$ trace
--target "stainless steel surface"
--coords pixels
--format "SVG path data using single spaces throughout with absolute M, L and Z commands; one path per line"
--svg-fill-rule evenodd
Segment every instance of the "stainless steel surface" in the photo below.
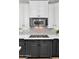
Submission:
M 48 35 L 32 35 L 28 38 L 49 38 Z
M 29 23 L 30 27 L 35 27 L 37 26 L 40 27 L 38 26 L 45 27 L 48 25 L 48 18 L 32 18 L 28 19 L 30 20 L 30 25 Z

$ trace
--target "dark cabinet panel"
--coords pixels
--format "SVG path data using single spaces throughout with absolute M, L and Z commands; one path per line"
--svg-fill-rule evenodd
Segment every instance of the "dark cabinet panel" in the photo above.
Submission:
M 53 56 L 54 57 L 58 57 L 59 55 L 59 39 L 56 39 L 52 40 L 20 40 L 19 42 L 19 46 L 21 46 L 22 47 L 19 53 L 21 55 L 29 55 L 31 57 L 49 57 Z
M 59 39 L 54 39 L 52 42 L 52 56 L 55 57 L 59 57 Z
M 45 41 L 40 41 L 40 57 L 48 57 L 52 56 L 52 41 L 49 41 L 45 40 L 47 41 L 43 40 Z
M 25 40 L 21 39 L 19 41 L 19 46 L 21 46 L 21 50 L 19 52 L 20 55 L 26 55 L 26 44 Z
M 30 56 L 30 42 L 29 41 L 25 41 L 26 43 L 26 55 Z
M 52 41 L 44 40 L 29 40 L 29 44 L 27 45 L 31 46 L 27 48 L 29 48 L 31 57 L 48 57 L 52 56 Z
M 31 43 L 30 48 L 30 53 L 32 57 L 40 57 L 40 46 L 39 41 L 30 41 L 30 45 Z
M 19 42 L 19 46 L 23 46 L 24 44 L 24 39 L 20 39 Z

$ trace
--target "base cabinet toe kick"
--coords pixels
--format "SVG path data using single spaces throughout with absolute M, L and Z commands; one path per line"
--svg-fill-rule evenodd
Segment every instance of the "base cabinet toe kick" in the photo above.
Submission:
M 47 40 L 29 40 L 19 39 L 19 46 L 21 46 L 21 49 L 19 51 L 19 56 L 22 57 L 20 56 L 31 57 L 59 57 L 59 39 L 55 39 L 51 40 L 53 39 Z

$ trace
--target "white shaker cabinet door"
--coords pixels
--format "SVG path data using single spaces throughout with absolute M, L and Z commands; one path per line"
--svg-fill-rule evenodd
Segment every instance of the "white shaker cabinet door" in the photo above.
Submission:
M 40 11 L 39 7 L 40 8 L 39 6 L 39 2 L 37 1 L 30 1 L 30 17 L 37 17 L 39 14 L 39 9 Z
M 48 17 L 48 1 L 38 1 L 40 2 L 36 1 L 30 1 L 30 17 Z
M 19 6 L 19 28 L 22 28 L 24 19 L 23 13 L 24 15 L 24 6 L 25 5 L 21 4 Z
M 55 18 L 55 12 L 54 8 L 55 8 L 54 4 L 49 4 L 49 8 L 48 21 L 48 28 L 53 28 L 54 23 L 55 21 L 54 22 Z
M 44 17 L 48 18 L 48 1 L 40 1 L 40 17 Z

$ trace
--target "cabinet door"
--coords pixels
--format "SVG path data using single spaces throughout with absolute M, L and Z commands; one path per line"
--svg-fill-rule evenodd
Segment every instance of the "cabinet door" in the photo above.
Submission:
M 28 40 L 26 40 L 26 55 L 30 55 L 30 41 Z
M 48 57 L 52 56 L 52 41 L 50 41 L 46 40 L 48 41 L 43 40 L 45 41 L 40 41 L 40 57 Z
M 31 43 L 30 47 L 30 51 L 31 57 L 40 57 L 40 53 L 39 55 L 40 51 L 40 46 L 39 41 L 34 41 L 36 40 L 32 41 L 31 41 L 30 45 Z
M 58 57 L 59 55 L 59 39 L 54 39 L 52 42 L 52 48 L 53 46 L 52 51 L 52 56 L 54 57 Z
M 24 39 L 20 39 L 19 42 L 19 46 L 21 46 L 21 50 L 19 51 L 19 55 L 26 55 L 26 43 Z

